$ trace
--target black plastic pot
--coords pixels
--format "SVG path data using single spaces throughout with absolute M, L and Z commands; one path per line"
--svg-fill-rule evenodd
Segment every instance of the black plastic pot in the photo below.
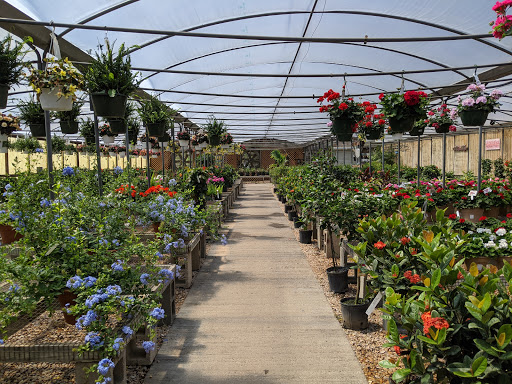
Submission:
M 276 193 L 277 192 L 277 188 L 273 188 L 273 192 Z
M 284 209 L 285 213 L 287 213 L 291 210 L 294 208 L 292 207 L 294 206 L 290 205 L 285 204 Z
M 391 128 L 392 133 L 402 133 L 409 132 L 412 128 L 415 122 L 416 118 L 414 117 L 409 117 L 398 119 L 390 116 L 389 120 L 389 124 Z
M 348 288 L 348 268 L 344 267 L 331 267 L 326 270 L 328 278 L 330 290 L 336 293 L 344 293 Z
M 0 84 L 0 109 L 5 109 L 7 105 L 8 96 L 8 92 L 10 88 L 9 86 L 4 84 Z
M 149 136 L 156 137 L 161 137 L 165 134 L 166 126 L 165 122 L 157 122 L 155 123 L 147 123 L 146 128 Z
M 378 130 L 373 130 L 365 134 L 366 138 L 369 140 L 376 140 L 380 138 L 382 134 L 382 130 L 380 129 Z
M 356 122 L 356 121 L 346 118 L 335 118 L 332 122 L 332 132 L 337 135 L 339 134 L 350 133 L 351 136 L 352 134 L 352 128 Z
M 213 136 L 208 136 L 208 141 L 211 146 L 215 146 L 220 145 L 220 141 L 221 137 L 218 135 L 211 135 Z
M 354 304 L 355 297 L 348 297 L 341 300 L 341 308 L 343 320 L 343 326 L 346 328 L 356 330 L 362 330 L 368 328 L 368 316 L 366 315 L 366 311 L 370 304 L 370 301 L 367 301 L 362 304 Z
M 285 196 L 281 196 L 280 202 L 281 201 L 284 205 L 286 202 L 286 197 Z
M 303 223 L 298 216 L 295 216 L 293 219 L 294 224 L 294 228 L 300 228 L 303 224 Z
M 44 123 L 30 123 L 29 126 L 31 133 L 33 137 L 44 137 L 46 136 L 46 132 L 45 125 Z
M 65 121 L 60 121 L 60 125 L 61 131 L 64 134 L 74 134 L 78 133 L 79 125 L 77 121 L 69 121 L 63 120 Z
M 277 197 L 278 201 L 281 201 L 282 197 L 282 195 L 278 194 L 277 193 Z
M 444 123 L 446 124 L 442 124 L 437 128 L 435 128 L 437 134 L 438 133 L 448 133 L 451 125 L 450 123 Z
M 466 110 L 461 112 L 460 110 L 459 115 L 464 126 L 483 126 L 488 116 L 489 112 L 481 110 Z
M 312 230 L 301 230 L 303 229 L 299 230 L 299 242 L 303 244 L 311 244 Z
M 115 134 L 126 134 L 126 123 L 125 119 L 107 119 L 110 126 L 111 132 Z
M 293 210 L 289 210 L 291 211 L 288 211 L 288 219 L 289 221 L 293 221 L 296 216 L 297 218 L 297 212 Z
M 117 94 L 116 96 L 112 97 L 105 93 L 92 93 L 91 98 L 92 102 L 94 111 L 98 117 L 111 118 L 123 118 L 125 114 L 126 105 L 127 99 L 126 95 Z
M 353 136 L 353 133 L 351 132 L 343 132 L 345 133 L 340 133 L 336 134 L 337 139 L 342 142 L 351 141 Z

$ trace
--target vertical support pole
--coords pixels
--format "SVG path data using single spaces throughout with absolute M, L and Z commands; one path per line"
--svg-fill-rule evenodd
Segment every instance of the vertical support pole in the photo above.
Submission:
M 162 153 L 161 151 L 162 157 L 162 184 L 166 183 L 165 182 L 165 148 L 163 144 L 163 143 L 161 144 L 162 148 Z
M 130 168 L 131 170 L 130 150 L 129 131 L 129 127 L 127 123 L 126 125 L 125 139 L 126 153 L 127 164 L 128 174 L 128 184 L 131 185 L 131 175 Z
M 400 185 L 400 179 L 401 173 L 400 175 L 401 170 L 401 166 L 400 151 L 401 151 L 400 138 L 398 141 L 398 160 L 397 158 L 398 166 L 398 185 Z
M 362 169 L 362 146 L 361 144 L 362 142 L 363 141 L 359 140 L 359 168 Z
M 94 113 L 94 122 L 95 140 L 96 156 L 97 162 L 98 182 L 99 192 L 100 198 L 103 194 L 103 184 L 102 175 L 101 164 L 100 151 L 99 136 L 98 119 L 96 113 Z
M 482 175 L 481 171 L 482 151 L 482 137 L 483 127 L 481 126 L 479 126 L 479 142 L 478 161 L 478 177 L 477 190 L 480 191 L 481 189 L 481 183 Z
M 47 148 L 47 168 L 48 176 L 49 180 L 50 200 L 54 200 L 53 184 L 54 186 L 53 173 L 52 149 L 51 140 L 51 132 L 50 119 L 50 115 L 49 111 L 44 111 L 45 121 L 46 140 Z
M 369 172 L 371 176 L 372 173 L 372 162 L 371 151 L 372 145 L 371 147 L 371 142 L 370 140 L 368 141 L 369 147 Z
M 384 155 L 385 149 L 385 135 L 383 135 L 382 140 L 382 151 L 381 155 L 382 169 L 383 175 L 385 172 L 385 159 Z
M 442 164 L 442 183 L 444 189 L 446 186 L 446 133 L 443 133 L 443 142 L 442 151 L 443 155 Z
M 174 128 L 174 121 L 171 122 L 171 127 L 172 145 L 172 177 L 174 177 L 176 169 L 175 168 L 175 138 L 174 133 L 175 135 Z
M 149 141 L 150 139 L 148 130 L 146 128 L 146 159 L 147 163 L 146 166 L 147 178 L 147 182 L 148 190 L 151 186 L 150 175 L 150 166 L 149 147 Z
M 419 188 L 420 184 L 420 155 L 421 141 L 421 137 L 422 136 L 418 135 L 418 139 L 417 156 L 417 185 Z
M 7 177 L 10 173 L 9 168 L 9 158 L 8 153 L 5 153 L 5 170 Z

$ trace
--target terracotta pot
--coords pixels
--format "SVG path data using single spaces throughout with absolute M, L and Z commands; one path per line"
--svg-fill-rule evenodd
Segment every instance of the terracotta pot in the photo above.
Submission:
M 75 325 L 76 323 L 76 316 L 67 313 L 66 308 L 66 304 L 69 304 L 68 308 L 76 304 L 75 300 L 76 300 L 77 296 L 76 294 L 66 289 L 61 293 L 61 294 L 57 296 L 57 299 L 63 311 L 63 313 L 66 323 L 71 325 Z
M 20 233 L 16 232 L 14 228 L 13 227 L 9 225 L 5 225 L 1 224 L 0 227 L 0 235 L 2 239 L 2 245 L 5 245 L 10 244 L 22 238 L 23 237 Z

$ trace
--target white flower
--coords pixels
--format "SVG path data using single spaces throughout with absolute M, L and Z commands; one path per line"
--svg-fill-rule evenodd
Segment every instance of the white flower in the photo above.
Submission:
M 479 233 L 480 234 L 485 232 L 485 229 L 483 228 L 477 228 L 477 233 Z
M 496 240 L 496 236 L 495 235 L 491 235 L 490 237 L 489 235 L 489 239 L 492 241 Z
M 495 241 L 489 241 L 486 243 L 484 243 L 484 247 L 487 248 L 494 247 L 497 245 L 493 242 Z
M 491 229 L 487 228 L 485 228 L 484 231 L 484 233 L 491 234 L 492 233 Z
M 474 233 L 473 231 L 468 231 L 467 233 L 470 235 Z
M 502 228 L 500 228 L 496 231 L 496 235 L 499 236 L 503 236 L 507 233 L 506 229 L 501 227 Z
M 508 248 L 508 244 L 506 240 L 505 239 L 501 239 L 499 242 L 499 248 L 504 249 L 504 248 Z

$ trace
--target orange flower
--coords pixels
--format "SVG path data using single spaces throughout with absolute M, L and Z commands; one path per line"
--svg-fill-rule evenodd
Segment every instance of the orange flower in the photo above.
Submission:
M 376 249 L 383 250 L 381 249 L 385 248 L 386 244 L 381 241 L 379 241 L 373 245 Z
M 411 241 L 410 238 L 406 237 L 402 237 L 400 240 L 402 244 L 402 245 L 406 245 L 407 244 Z

